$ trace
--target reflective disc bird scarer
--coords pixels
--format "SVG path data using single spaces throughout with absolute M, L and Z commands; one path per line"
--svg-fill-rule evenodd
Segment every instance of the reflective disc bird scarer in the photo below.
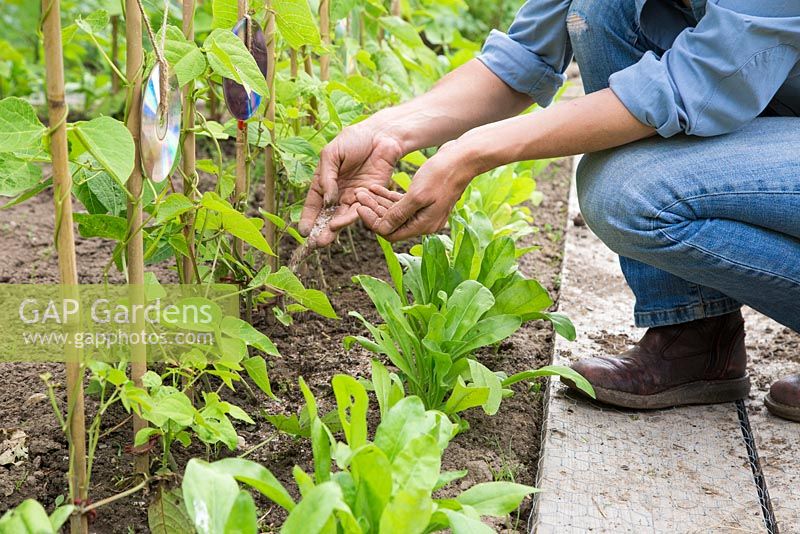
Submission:
M 141 131 L 140 136 L 142 165 L 144 174 L 155 182 L 163 182 L 171 173 L 176 160 L 179 144 L 182 114 L 181 109 L 181 95 L 178 89 L 177 79 L 173 74 L 168 80 L 167 102 L 164 111 L 160 113 L 159 104 L 161 100 L 160 91 L 160 82 L 161 68 L 157 61 L 150 74 L 145 85 L 142 101 L 141 124 Z
M 251 90 L 247 91 L 242 85 L 228 78 L 223 78 L 223 92 L 226 104 L 230 112 L 236 119 L 244 121 L 250 118 L 257 111 L 263 96 Z M 262 74 L 266 77 L 267 71 L 267 53 L 265 36 L 259 24 L 248 17 L 244 17 L 233 27 L 233 33 L 243 38 Z M 252 35 L 247 34 L 248 26 L 251 30 Z

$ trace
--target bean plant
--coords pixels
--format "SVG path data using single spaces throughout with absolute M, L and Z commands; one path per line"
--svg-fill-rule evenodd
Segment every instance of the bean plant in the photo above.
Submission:
M 66 127 L 72 194 L 79 204 L 73 219 L 81 238 L 108 240 L 114 247 L 103 273 L 107 284 L 114 268 L 128 281 L 154 265 L 167 266 L 178 281 L 203 289 L 224 281 L 241 301 L 247 320 L 260 308 L 287 327 L 310 311 L 328 319 L 339 318 L 327 296 L 281 263 L 281 250 L 305 243 L 294 228 L 322 147 L 346 127 L 387 106 L 421 93 L 447 72 L 476 57 L 484 33 L 508 18 L 509 5 L 489 10 L 479 3 L 447 0 L 250 0 L 244 13 L 267 32 L 269 68 L 265 77 L 242 41 L 230 31 L 240 17 L 238 0 L 208 0 L 193 6 L 193 34 L 185 32 L 177 2 L 141 1 L 146 28 L 144 43 L 125 42 L 126 3 L 115 0 L 62 0 L 59 16 L 67 85 L 63 120 L 46 125 L 41 121 L 44 68 L 38 28 L 44 14 L 36 2 L 11 0 L 0 7 L 0 192 L 5 210 L 52 190 L 50 133 Z M 511 375 L 485 367 L 475 351 L 501 342 L 530 320 L 549 319 L 561 336 L 575 337 L 568 319 L 546 310 L 553 303 L 539 283 L 520 274 L 517 259 L 535 248 L 519 244 L 534 231 L 528 201 L 536 205 L 535 177 L 547 163 L 532 161 L 478 176 L 454 210 L 448 235 L 432 237 L 400 256 L 382 241 L 393 284 L 367 276 L 355 277 L 377 308 L 384 324 L 374 325 L 355 312 L 370 335 L 347 338 L 388 359 L 396 373 L 375 360 L 370 382 L 339 374 L 331 381 L 337 409 L 322 416 L 308 387 L 299 381 L 306 405 L 295 415 L 267 417 L 278 430 L 312 441 L 314 472 L 292 471 L 301 497 L 295 500 L 265 466 L 235 457 L 217 461 L 189 460 L 180 490 L 168 484 L 180 470 L 172 455 L 176 447 L 202 443 L 209 457 L 232 453 L 240 444 L 236 425 L 254 423 L 257 416 L 228 401 L 225 392 L 243 387 L 254 398 L 256 388 L 274 403 L 268 363 L 281 356 L 272 341 L 248 322 L 218 310 L 212 327 L 215 342 L 175 353 L 157 346 L 160 363 L 135 377 L 126 354 L 97 351 L 87 355 L 88 393 L 97 403 L 88 425 L 87 476 L 106 430 L 103 417 L 116 405 L 144 424 L 125 449 L 138 460 L 158 450 L 155 477 L 145 468 L 133 487 L 92 504 L 75 494 L 48 517 L 41 504 L 28 500 L 0 517 L 0 532 L 56 532 L 71 514 L 74 528 L 101 506 L 149 489 L 151 531 L 167 533 L 169 524 L 180 524 L 186 532 L 256 532 L 258 514 L 249 487 L 287 511 L 283 532 L 488 532 L 480 517 L 508 515 L 534 488 L 512 483 L 479 484 L 449 499 L 437 494 L 465 472 L 441 472 L 441 456 L 453 437 L 468 426 L 459 414 L 476 406 L 493 415 L 513 383 L 546 375 L 564 375 L 589 392 L 591 386 L 566 368 L 550 367 Z M 157 184 L 145 176 L 140 194 L 136 142 L 129 129 L 135 86 L 162 56 L 177 79 L 185 110 L 180 142 L 196 137 L 195 153 L 180 154 L 169 179 Z M 233 81 L 263 96 L 257 112 L 246 121 L 233 120 L 224 108 L 223 84 Z M 406 188 L 413 170 L 424 162 L 430 150 L 404 157 L 394 181 Z M 60 424 L 69 437 L 71 413 L 59 410 L 53 376 L 42 376 Z M 371 439 L 367 428 L 368 390 L 375 394 L 380 420 Z M 151 272 L 144 275 L 144 299 L 156 298 L 163 282 Z M 134 74 L 120 66 L 145 44 L 145 64 Z M 131 262 L 131 244 L 142 236 L 141 261 Z
M 63 525 L 69 518 L 74 509 L 73 505 L 66 505 L 58 507 L 49 516 L 42 505 L 33 499 L 26 499 L 17 507 L 6 511 L 0 518 L 0 532 L 16 533 L 57 534 Z

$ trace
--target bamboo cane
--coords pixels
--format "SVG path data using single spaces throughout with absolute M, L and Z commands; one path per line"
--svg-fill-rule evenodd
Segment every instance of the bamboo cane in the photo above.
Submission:
M 61 284 L 74 291 L 78 284 L 71 198 L 72 180 L 68 166 L 68 150 L 66 130 L 66 112 L 60 13 L 60 0 L 42 0 L 43 28 L 46 74 L 46 85 L 49 119 L 51 129 L 50 144 L 53 168 L 54 196 L 56 219 L 56 243 Z M 70 447 L 70 488 L 73 499 L 84 504 L 88 496 L 86 458 L 86 445 L 83 385 L 83 370 L 79 355 L 74 345 L 66 344 L 66 371 L 67 399 L 69 419 L 67 429 Z M 81 514 L 72 516 L 70 529 L 73 534 L 89 532 L 87 517 Z
M 131 196 L 127 206 L 129 230 L 136 232 L 129 238 L 127 246 L 128 283 L 130 287 L 130 305 L 144 305 L 144 261 L 142 223 L 142 199 L 143 181 L 140 154 L 140 119 L 141 113 L 143 54 L 142 43 L 142 19 L 137 0 L 126 0 L 126 42 L 127 46 L 126 65 L 126 77 L 130 84 L 128 101 L 130 106 L 127 116 L 127 125 L 135 144 L 135 155 L 134 168 L 126 184 Z M 142 343 L 131 345 L 131 378 L 137 387 L 142 387 L 141 377 L 147 371 L 146 346 Z M 135 456 L 134 467 L 136 473 L 146 475 L 149 470 L 149 454 L 143 453 Z M 148 422 L 134 414 L 133 423 L 134 435 L 147 426 Z M 137 320 L 133 327 L 136 332 L 145 331 L 144 314 L 135 314 Z
M 247 151 L 248 147 L 247 134 L 247 126 L 244 121 L 239 120 L 238 123 L 236 139 L 236 174 L 233 197 L 233 204 L 242 211 L 246 213 L 248 192 L 247 191 Z M 237 0 L 237 14 L 239 21 L 247 14 L 248 6 L 247 0 Z M 243 241 L 234 238 L 233 243 L 234 252 L 236 257 L 241 259 L 243 256 Z M 252 38 L 250 28 L 246 27 L 242 33 L 242 38 L 247 46 Z M 250 22 L 245 22 L 248 26 Z
M 182 146 L 182 154 L 183 190 L 185 195 L 192 200 L 196 200 L 198 196 L 197 189 L 195 135 L 194 131 L 195 121 L 195 107 L 192 95 L 194 88 L 194 82 L 190 81 L 186 86 L 183 93 L 183 127 L 185 131 Z M 194 212 L 190 211 L 183 215 L 184 234 L 189 255 L 182 258 L 182 269 L 183 283 L 190 284 L 194 279 Z M 182 0 L 183 14 L 182 29 L 187 40 L 194 41 L 194 27 L 193 22 L 195 7 L 195 0 Z
M 275 62 L 276 58 L 275 39 L 275 19 L 271 0 L 267 0 L 267 17 L 265 35 L 267 46 L 267 82 L 269 93 L 269 100 L 267 104 L 266 116 L 269 126 L 270 141 L 265 151 L 265 174 L 264 211 L 275 214 L 276 208 L 276 189 L 275 185 L 276 177 L 276 171 L 274 161 L 274 151 L 272 145 L 274 141 L 275 105 Z M 278 263 L 275 226 L 268 221 L 264 226 L 265 232 L 265 237 L 271 248 L 275 251 L 276 255 L 268 258 L 269 265 L 276 271 Z
M 118 60 L 119 56 L 119 15 L 114 15 L 111 17 L 112 33 L 112 49 L 111 58 L 112 62 L 115 67 L 119 66 Z M 111 76 L 112 86 L 112 94 L 115 95 L 118 93 L 120 86 L 120 77 L 112 70 Z
M 330 25 L 330 0 L 321 0 L 319 7 L 320 27 L 320 33 L 323 45 L 327 48 L 331 44 Z M 330 55 L 326 52 L 320 58 L 320 79 L 326 82 L 329 78 Z

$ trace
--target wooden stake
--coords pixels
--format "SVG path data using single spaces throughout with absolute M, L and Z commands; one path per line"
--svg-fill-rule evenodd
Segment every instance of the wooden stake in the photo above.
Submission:
M 320 27 L 320 32 L 323 45 L 328 48 L 331 43 L 330 28 L 330 0 L 321 0 L 319 5 Z M 320 58 L 320 79 L 326 82 L 329 78 L 329 72 L 330 58 L 328 53 L 324 53 Z
M 274 127 L 275 119 L 275 63 L 276 59 L 275 38 L 275 20 L 271 0 L 267 0 L 267 19 L 265 31 L 265 36 L 267 44 L 267 82 L 269 93 L 269 100 L 267 105 L 266 118 L 270 125 L 269 132 L 270 142 L 265 151 L 265 173 L 264 210 L 270 213 L 276 213 L 276 189 L 275 185 L 276 173 L 272 143 L 275 135 Z M 278 262 L 275 225 L 268 221 L 265 225 L 265 238 L 277 256 L 268 256 L 268 261 L 273 270 L 277 269 Z
M 244 213 L 247 211 L 247 201 L 248 197 L 247 184 L 247 153 L 248 149 L 247 130 L 247 124 L 243 121 L 238 121 L 236 140 L 236 175 L 232 205 Z M 247 13 L 248 7 L 247 0 L 237 0 L 237 16 L 240 21 Z M 240 239 L 233 239 L 233 245 L 234 253 L 237 258 L 242 259 L 244 250 L 243 243 Z M 242 39 L 247 47 L 250 32 L 250 28 L 246 28 L 242 33 Z
M 393 16 L 401 17 L 401 11 L 402 13 L 401 5 L 401 1 L 399 0 L 391 0 L 390 12 L 392 16 Z
M 67 293 L 77 290 L 78 284 L 71 198 L 72 181 L 68 165 L 68 150 L 66 130 L 67 109 L 65 101 L 63 59 L 60 14 L 60 0 L 42 0 L 43 29 L 46 72 L 46 86 L 50 129 L 50 145 L 53 168 L 54 196 L 56 219 L 56 234 L 55 238 L 58 256 L 60 279 Z M 73 498 L 85 504 L 88 495 L 86 457 L 85 415 L 83 389 L 83 370 L 79 352 L 74 345 L 66 345 L 66 378 L 69 421 L 67 430 L 70 446 L 70 493 Z M 82 514 L 71 516 L 71 532 L 75 534 L 88 532 L 88 518 Z
M 183 121 L 184 135 L 182 147 L 182 157 L 181 161 L 183 176 L 183 192 L 189 199 L 194 200 L 198 199 L 197 183 L 195 137 L 194 129 L 195 123 L 195 105 L 192 96 L 195 82 L 191 81 L 185 86 L 183 94 Z M 189 211 L 183 216 L 184 234 L 188 251 L 190 256 L 182 258 L 181 272 L 183 277 L 183 283 L 188 284 L 192 283 L 194 279 L 194 262 L 192 258 L 195 254 L 194 247 L 194 223 L 195 217 L 193 211 Z M 183 14 L 182 29 L 187 40 L 194 41 L 194 31 L 193 20 L 195 8 L 195 0 L 182 0 Z
M 142 19 L 137 0 L 126 0 L 126 42 L 127 46 L 126 67 L 126 77 L 129 82 L 129 105 L 127 125 L 135 144 L 135 155 L 134 168 L 127 182 L 127 187 L 132 197 L 127 204 L 129 230 L 136 232 L 128 239 L 127 252 L 128 283 L 130 287 L 130 302 L 131 306 L 144 305 L 144 261 L 142 223 L 142 201 L 143 180 L 140 155 L 140 125 L 142 90 L 143 64 L 142 35 Z M 146 346 L 141 343 L 131 345 L 131 378 L 137 387 L 142 387 L 141 377 L 147 371 Z M 145 453 L 134 456 L 134 472 L 145 475 L 149 472 L 149 455 Z M 134 414 L 133 423 L 134 436 L 142 429 L 148 426 L 146 421 Z M 133 332 L 145 331 L 144 314 L 136 314 L 137 321 L 133 326 Z

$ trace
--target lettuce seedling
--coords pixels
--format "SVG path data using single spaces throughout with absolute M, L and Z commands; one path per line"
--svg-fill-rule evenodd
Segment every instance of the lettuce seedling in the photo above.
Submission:
M 352 376 L 336 375 L 332 382 L 340 422 L 346 441 L 338 441 L 318 416 L 316 401 L 304 381 L 300 381 L 310 420 L 314 475 L 308 474 L 296 466 L 293 472 L 301 497 L 298 503 L 267 468 L 249 460 L 231 458 L 209 463 L 194 458 L 187 466 L 182 486 L 186 509 L 199 534 L 234 531 L 257 532 L 257 515 L 252 496 L 238 484 L 254 489 L 287 511 L 288 516 L 281 529 L 282 534 L 313 534 L 321 532 L 341 532 L 349 534 L 388 533 L 420 534 L 449 528 L 455 534 L 493 532 L 479 519 L 483 516 L 504 516 L 518 507 L 522 499 L 537 490 L 529 486 L 508 482 L 492 482 L 475 485 L 452 499 L 434 499 L 434 492 L 467 473 L 441 471 L 441 456 L 455 433 L 455 427 L 443 413 L 425 408 L 420 398 L 414 396 L 397 399 L 386 410 L 371 442 L 368 438 L 367 425 L 368 396 L 365 387 Z M 373 376 L 373 383 L 384 383 L 384 379 Z
M 543 199 L 542 193 L 537 190 L 534 175 L 539 173 L 549 164 L 548 159 L 532 163 L 535 168 L 526 168 L 529 163 L 505 166 L 481 175 L 473 179 L 456 205 L 450 220 L 451 229 L 456 226 L 455 216 L 471 222 L 479 218 L 483 219 L 483 227 L 491 229 L 491 237 L 508 236 L 515 241 L 535 231 L 530 209 L 527 204 L 538 205 Z
M 477 361 L 469 358 L 475 350 L 498 342 L 512 335 L 523 324 L 519 316 L 507 314 L 487 315 L 495 304 L 495 299 L 489 290 L 477 281 L 465 280 L 453 289 L 451 296 L 441 290 L 433 302 L 404 305 L 400 296 L 389 284 L 373 277 L 362 275 L 354 278 L 368 294 L 384 322 L 381 326 L 374 325 L 357 312 L 349 313 L 362 322 L 371 335 L 372 339 L 361 336 L 347 336 L 345 346 L 349 349 L 355 342 L 375 353 L 385 355 L 400 371 L 407 382 L 409 392 L 419 397 L 427 408 L 441 410 L 448 414 L 455 414 L 472 407 L 481 406 L 489 414 L 496 413 L 503 395 L 502 379 Z
M 443 292 L 449 295 L 458 284 L 465 280 L 476 280 L 490 291 L 495 300 L 493 307 L 488 312 L 487 317 L 498 315 L 517 315 L 524 322 L 541 319 L 551 321 L 557 333 L 570 340 L 575 340 L 575 329 L 570 320 L 562 314 L 546 311 L 553 303 L 547 291 L 537 280 L 524 277 L 519 271 L 518 262 L 520 251 L 513 240 L 507 236 L 493 237 L 490 229 L 476 230 L 467 225 L 462 225 L 460 232 L 454 232 L 458 238 L 453 242 L 444 236 L 428 236 L 423 242 L 418 256 L 413 254 L 394 254 L 390 247 L 384 246 L 384 254 L 388 263 L 400 263 L 405 266 L 401 285 L 397 286 L 397 279 L 392 277 L 398 291 L 409 291 L 418 303 L 440 303 L 439 294 Z
M 349 313 L 364 324 L 371 336 L 348 336 L 344 341 L 346 348 L 358 344 L 374 353 L 384 355 L 397 367 L 411 394 L 420 397 L 427 408 L 440 410 L 452 416 L 479 405 L 489 415 L 496 414 L 503 398 L 513 393 L 507 387 L 519 380 L 510 381 L 504 373 L 493 372 L 473 357 L 475 351 L 508 338 L 527 320 L 545 318 L 551 320 L 563 336 L 575 339 L 574 328 L 566 317 L 544 311 L 552 304 L 547 292 L 537 281 L 524 278 L 518 271 L 514 242 L 508 237 L 494 238 L 483 251 L 477 234 L 467 232 L 459 246 L 448 256 L 445 239 L 440 236 L 430 236 L 423 241 L 420 257 L 408 254 L 395 255 L 387 241 L 380 240 L 394 286 L 370 276 L 358 276 L 354 278 L 368 294 L 384 323 L 376 326 L 356 312 Z M 574 381 L 574 372 L 565 367 L 551 366 L 553 373 L 567 375 L 591 396 L 591 386 L 584 380 Z M 520 380 L 533 378 L 530 372 L 518 375 Z M 405 273 L 400 262 L 406 265 Z

